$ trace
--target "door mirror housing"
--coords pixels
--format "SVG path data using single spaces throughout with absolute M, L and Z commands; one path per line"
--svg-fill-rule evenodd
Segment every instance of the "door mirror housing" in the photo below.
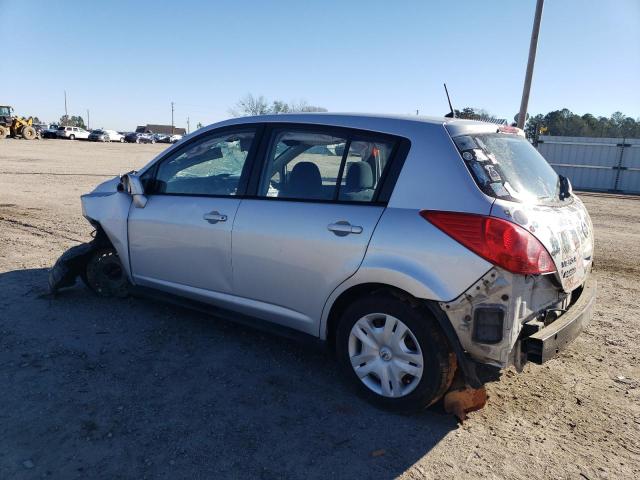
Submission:
M 147 198 L 144 193 L 144 188 L 140 179 L 135 173 L 129 173 L 122 176 L 118 190 L 127 193 L 131 195 L 133 204 L 137 208 L 144 208 L 147 202 Z

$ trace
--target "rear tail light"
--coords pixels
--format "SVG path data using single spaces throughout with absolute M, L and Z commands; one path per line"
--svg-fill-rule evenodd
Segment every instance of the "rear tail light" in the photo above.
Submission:
M 448 235 L 475 253 L 488 261 L 513 273 L 524 274 L 537 274 L 550 273 L 555 271 L 554 263 L 544 246 L 529 232 L 523 228 L 511 222 L 493 217 L 464 213 L 425 210 L 420 212 L 420 215 Z

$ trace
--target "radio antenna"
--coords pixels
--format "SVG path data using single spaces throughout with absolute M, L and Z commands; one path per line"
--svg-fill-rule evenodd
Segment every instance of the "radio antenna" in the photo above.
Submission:
M 445 117 L 450 118 L 456 118 L 454 109 L 453 108 L 448 91 L 446 83 L 444 83 L 444 87 L 448 102 L 450 110 L 450 112 L 449 113 L 445 115 Z

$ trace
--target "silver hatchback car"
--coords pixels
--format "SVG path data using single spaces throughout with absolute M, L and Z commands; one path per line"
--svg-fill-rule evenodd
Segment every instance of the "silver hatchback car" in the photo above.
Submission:
M 294 114 L 233 119 L 209 126 L 173 145 L 139 171 L 109 180 L 82 197 L 83 214 L 97 231 L 94 240 L 66 251 L 49 273 L 52 292 L 74 284 L 78 275 L 99 295 L 144 294 L 169 299 L 240 321 L 321 340 L 335 349 L 340 364 L 359 390 L 379 405 L 399 410 L 413 410 L 433 404 L 451 388 L 480 387 L 491 375 L 510 365 L 546 362 L 578 335 L 591 315 L 596 287 L 589 275 L 593 256 L 593 233 L 589 215 L 565 178 L 559 177 L 517 129 L 458 119 L 330 114 Z

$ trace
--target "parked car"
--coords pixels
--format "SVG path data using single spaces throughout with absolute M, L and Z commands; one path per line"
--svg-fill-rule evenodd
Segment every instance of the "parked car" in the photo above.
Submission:
M 33 127 L 35 129 L 36 133 L 36 139 L 40 139 L 44 137 L 43 136 L 44 131 L 48 129 L 50 127 L 46 124 L 34 124 Z
M 57 130 L 57 138 L 64 138 L 72 140 L 79 139 L 88 139 L 89 135 L 89 132 L 82 128 L 78 127 L 64 126 L 60 126 Z
M 175 143 L 179 141 L 183 138 L 183 136 L 178 134 L 173 134 L 175 135 L 171 135 L 168 140 L 168 143 Z
M 42 130 L 41 134 L 42 138 L 46 138 L 48 139 L 53 138 L 57 138 L 57 133 L 59 126 L 56 124 L 50 124 L 46 129 Z
M 159 133 L 154 133 L 153 136 L 154 140 L 158 143 L 169 143 L 170 135 L 163 134 Z
M 123 143 L 125 137 L 119 133 L 113 130 L 95 129 L 89 135 L 88 139 L 92 141 L 113 142 L 119 142 Z
M 379 405 L 400 410 L 415 410 L 432 404 L 446 393 L 454 381 L 475 388 L 481 387 L 485 371 L 548 361 L 577 336 L 592 314 L 596 285 L 590 275 L 593 256 L 593 231 L 590 217 L 565 178 L 559 176 L 525 138 L 484 122 L 443 118 L 294 114 L 233 119 L 209 126 L 188 140 L 168 148 L 142 169 L 105 182 L 81 198 L 83 214 L 97 230 L 95 239 L 64 254 L 50 273 L 51 291 L 73 284 L 78 274 L 99 295 L 147 294 L 161 301 L 170 299 L 220 315 L 280 331 L 318 339 L 333 347 L 343 370 L 361 392 Z
M 157 143 L 153 133 L 147 133 L 133 132 L 125 135 L 125 141 L 129 143 Z

